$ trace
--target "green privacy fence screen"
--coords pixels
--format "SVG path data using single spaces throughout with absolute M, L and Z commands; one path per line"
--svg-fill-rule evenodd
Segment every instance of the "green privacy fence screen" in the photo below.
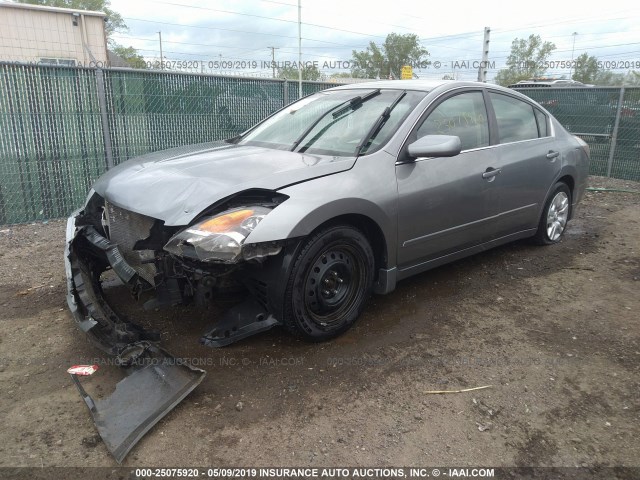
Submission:
M 557 118 L 566 129 L 585 140 L 590 145 L 591 155 L 590 173 L 594 175 L 604 175 L 616 178 L 640 181 L 640 87 L 572 88 L 556 88 L 538 87 L 516 89 L 542 105 Z
M 63 217 L 82 204 L 93 181 L 109 168 L 137 155 L 178 146 L 224 139 L 236 135 L 298 97 L 298 83 L 283 80 L 188 74 L 171 72 L 111 69 L 103 70 L 8 63 L 0 63 L 0 225 Z M 335 86 L 334 83 L 303 82 L 304 95 Z
M 298 97 L 298 82 L 270 79 L 230 77 L 160 71 L 109 69 L 105 70 L 8 63 L 0 63 L 0 225 L 63 217 L 82 204 L 92 182 L 109 168 L 137 155 L 173 147 L 222 139 L 234 136 Z M 520 90 L 541 103 L 571 131 L 585 139 L 592 146 L 592 173 L 640 181 L 640 88 L 606 88 L 564 89 L 537 88 Z M 302 96 L 331 87 L 336 83 L 303 82 Z
M 0 71 L 0 223 L 10 223 L 62 216 L 80 203 L 90 184 L 106 167 L 94 72 L 81 69 L 51 69 L 21 68 L 1 66 Z

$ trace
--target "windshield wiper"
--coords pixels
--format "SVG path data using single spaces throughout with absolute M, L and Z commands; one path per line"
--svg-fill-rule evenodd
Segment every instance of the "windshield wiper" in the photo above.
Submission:
M 362 150 L 369 142 L 379 131 L 390 117 L 391 112 L 395 107 L 402 99 L 406 95 L 406 91 L 402 91 L 398 97 L 394 100 L 392 104 L 385 108 L 383 112 L 378 118 L 374 124 L 364 137 L 360 144 L 356 147 L 355 152 L 355 156 L 359 156 Z
M 366 101 L 380 94 L 380 89 L 376 89 L 363 96 L 358 96 L 341 103 L 330 109 L 323 114 L 306 129 L 303 132 L 293 143 L 291 150 L 293 152 L 302 141 L 328 114 L 334 112 L 333 117 L 334 119 L 341 115 L 347 111 L 357 108 Z M 337 111 L 336 109 L 341 109 Z
M 235 136 L 224 140 L 225 143 L 233 144 L 237 144 L 242 138 L 244 135 L 242 134 L 240 134 Z

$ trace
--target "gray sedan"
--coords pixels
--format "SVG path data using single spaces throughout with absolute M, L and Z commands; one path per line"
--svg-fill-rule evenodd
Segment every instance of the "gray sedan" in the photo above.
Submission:
M 217 322 L 201 341 L 218 347 L 278 324 L 310 341 L 326 340 L 347 330 L 358 317 L 371 293 L 391 293 L 398 281 L 437 266 L 516 239 L 532 237 L 540 244 L 558 243 L 585 188 L 589 158 L 588 145 L 565 130 L 547 111 L 523 95 L 493 85 L 456 82 L 390 81 L 338 87 L 306 97 L 286 107 L 239 136 L 220 144 L 205 144 L 146 155 L 119 165 L 97 181 L 85 207 L 70 218 L 68 264 L 97 278 L 110 267 L 137 297 L 144 290 L 155 289 L 156 296 L 147 306 L 210 302 L 234 289 L 247 291 L 246 300 Z M 132 340 L 113 337 L 113 327 L 98 338 L 117 353 Z M 89 333 L 97 333 L 114 322 L 96 312 Z M 72 274 L 69 286 L 77 307 L 83 303 Z M 75 315 L 81 324 L 87 321 L 86 307 Z
M 336 337 L 354 324 L 372 293 L 385 294 L 393 291 L 398 281 L 451 261 L 521 238 L 531 237 L 542 246 L 558 242 L 585 190 L 589 159 L 589 146 L 566 131 L 544 108 L 517 92 L 492 85 L 460 82 L 388 81 L 337 87 L 306 97 L 284 108 L 234 139 L 149 154 L 118 165 L 96 182 L 84 206 L 68 219 L 66 253 L 69 306 L 79 326 L 105 351 L 115 356 L 121 365 L 130 365 L 143 358 L 172 358 L 158 346 L 159 334 L 115 313 L 101 293 L 106 272 L 113 271 L 147 309 L 180 304 L 205 305 L 233 292 L 245 298 L 214 321 L 200 342 L 217 348 L 278 325 L 308 341 L 321 341 Z M 146 403 L 138 405 L 127 422 L 109 424 L 101 410 L 118 411 L 116 398 L 107 405 L 97 405 L 82 391 L 104 439 L 119 461 L 151 425 L 198 384 L 205 372 L 164 364 L 142 369 L 115 393 L 121 398 L 136 397 L 129 389 L 144 386 Z

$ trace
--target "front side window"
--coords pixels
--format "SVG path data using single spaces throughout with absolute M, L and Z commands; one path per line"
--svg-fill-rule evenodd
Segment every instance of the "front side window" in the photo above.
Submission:
M 520 100 L 507 95 L 491 92 L 490 96 L 497 120 L 499 143 L 507 143 L 533 139 L 538 138 L 538 126 L 534 112 L 534 108 L 529 104 Z
M 445 99 L 432 111 L 418 128 L 416 140 L 426 135 L 451 135 L 460 137 L 463 150 L 489 146 L 489 131 L 485 103 L 481 92 L 467 92 Z

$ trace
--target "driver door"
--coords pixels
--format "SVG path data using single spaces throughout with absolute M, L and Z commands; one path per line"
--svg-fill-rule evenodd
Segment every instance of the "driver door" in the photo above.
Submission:
M 398 225 L 398 264 L 401 270 L 420 265 L 461 250 L 483 243 L 488 236 L 495 220 L 491 218 L 495 212 L 492 206 L 495 195 L 493 185 L 497 175 L 491 174 L 495 158 L 490 143 L 488 118 L 484 95 L 481 90 L 466 91 L 450 95 L 429 109 L 413 131 L 400 154 L 396 167 L 396 174 L 399 198 Z M 421 137 L 429 134 L 454 135 L 460 138 L 463 150 L 458 156 L 443 158 L 409 158 L 406 152 L 407 145 Z

